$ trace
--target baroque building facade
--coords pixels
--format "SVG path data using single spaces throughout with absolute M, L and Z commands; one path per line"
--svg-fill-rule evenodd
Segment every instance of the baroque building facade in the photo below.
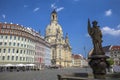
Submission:
M 67 33 L 64 39 L 63 34 L 62 27 L 60 25 L 59 26 L 57 13 L 54 9 L 51 14 L 51 19 L 50 24 L 46 27 L 45 40 L 49 42 L 51 45 L 51 51 L 52 49 L 51 54 L 52 61 L 51 59 L 52 65 L 58 65 L 64 67 L 68 67 L 72 66 L 72 58 L 71 49 L 72 49 L 69 42 L 68 35 Z
M 11 66 L 30 66 L 35 67 L 39 69 L 41 69 L 45 64 L 46 66 L 48 62 L 50 64 L 51 57 L 50 59 L 51 48 L 49 43 L 45 41 L 44 37 L 43 37 L 37 32 L 30 28 L 24 27 L 20 25 L 16 24 L 2 23 L 0 23 L 0 65 L 5 66 L 9 64 L 11 64 Z M 49 57 L 45 58 L 48 53 Z M 49 62 L 48 60 L 49 58 Z

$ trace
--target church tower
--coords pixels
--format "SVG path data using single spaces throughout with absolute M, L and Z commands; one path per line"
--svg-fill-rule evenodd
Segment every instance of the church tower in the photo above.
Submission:
M 47 28 L 46 26 L 45 40 L 49 42 L 51 44 L 52 54 L 51 56 L 52 60 L 51 61 L 53 65 L 59 65 L 65 67 L 71 66 L 72 62 L 71 57 L 71 49 L 70 45 L 66 45 L 68 44 L 68 36 L 65 41 L 65 38 L 64 40 L 62 28 L 58 22 L 58 18 L 56 10 L 54 9 L 51 14 L 51 17 L 50 24 L 48 24 Z M 69 59 L 68 57 L 69 55 Z M 70 60 L 67 60 L 68 59 Z
M 61 37 L 63 37 L 63 32 L 61 27 L 58 23 L 58 20 L 57 13 L 54 9 L 51 14 L 51 19 L 50 23 L 47 27 L 46 29 L 46 33 L 45 37 L 48 42 L 53 43 L 54 43 L 56 39 L 56 36 L 58 33 L 59 30 L 59 37 L 63 38 Z

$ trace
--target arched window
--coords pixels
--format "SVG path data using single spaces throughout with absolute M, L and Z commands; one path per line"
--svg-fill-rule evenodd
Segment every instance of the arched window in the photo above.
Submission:
M 55 16 L 53 15 L 52 16 L 54 21 Z

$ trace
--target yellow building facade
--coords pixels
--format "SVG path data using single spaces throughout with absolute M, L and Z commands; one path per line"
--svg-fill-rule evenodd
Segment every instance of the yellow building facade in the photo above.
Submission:
M 45 40 L 49 42 L 51 44 L 52 52 L 51 57 L 52 61 L 51 59 L 52 65 L 59 65 L 63 67 L 68 67 L 72 66 L 72 57 L 71 48 L 68 37 L 68 35 L 67 33 L 64 39 L 63 34 L 62 28 L 59 24 L 58 21 L 57 12 L 54 10 L 51 14 L 51 19 L 50 23 L 46 28 Z

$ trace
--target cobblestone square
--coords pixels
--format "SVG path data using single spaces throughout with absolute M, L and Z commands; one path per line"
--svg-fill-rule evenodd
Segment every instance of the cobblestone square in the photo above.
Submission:
M 32 71 L 18 72 L 0 72 L 0 80 L 57 80 L 57 74 L 68 74 L 72 73 L 87 72 L 91 72 L 91 70 L 86 68 L 67 68 L 65 69 L 47 69 L 39 71 Z

